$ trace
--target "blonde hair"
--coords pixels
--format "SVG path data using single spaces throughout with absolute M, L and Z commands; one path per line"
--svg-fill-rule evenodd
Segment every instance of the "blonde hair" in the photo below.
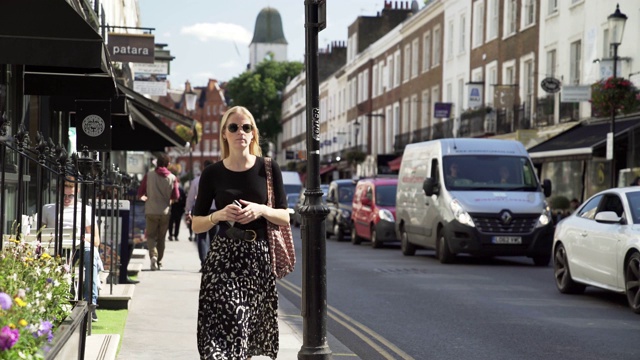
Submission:
M 253 127 L 252 133 L 253 137 L 249 146 L 249 151 L 251 155 L 262 156 L 262 151 L 259 142 L 259 132 L 254 117 L 248 109 L 242 106 L 234 106 L 226 111 L 222 118 L 220 127 L 221 129 L 220 133 L 221 155 L 221 159 L 224 159 L 228 157 L 230 151 L 228 142 L 223 138 L 227 131 L 226 126 L 227 121 L 230 116 L 236 113 L 246 116 L 250 121 Z

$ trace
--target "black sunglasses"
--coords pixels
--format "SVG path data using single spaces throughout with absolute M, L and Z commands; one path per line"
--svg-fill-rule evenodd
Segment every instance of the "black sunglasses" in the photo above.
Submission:
M 232 123 L 228 125 L 227 128 L 230 133 L 234 133 L 237 132 L 240 127 L 238 124 Z M 241 127 L 244 133 L 251 133 L 253 128 L 252 124 L 242 124 Z

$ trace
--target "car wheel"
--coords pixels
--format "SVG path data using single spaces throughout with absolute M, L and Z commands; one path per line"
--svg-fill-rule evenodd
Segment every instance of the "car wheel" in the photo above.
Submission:
M 371 229 L 371 242 L 372 248 L 377 249 L 382 247 L 383 246 L 383 242 L 379 240 L 378 241 L 377 232 L 374 226 L 372 226 Z
M 535 265 L 541 267 L 545 267 L 549 265 L 550 261 L 550 256 L 548 255 L 538 255 L 533 257 L 533 261 Z
M 352 244 L 356 245 L 360 245 L 362 241 L 362 238 L 359 237 L 356 232 L 355 225 L 352 225 L 351 232 L 351 240 Z
M 416 250 L 416 246 L 410 243 L 408 237 L 408 235 L 404 229 L 403 227 L 401 230 L 401 250 L 403 255 L 407 256 L 411 256 L 415 255 Z
M 454 262 L 456 255 L 451 252 L 449 248 L 447 239 L 443 231 L 440 231 L 438 235 L 438 242 L 436 251 L 438 260 L 443 264 L 446 264 Z
M 337 222 L 336 224 L 335 222 L 333 231 L 336 237 L 336 239 L 338 242 L 343 241 L 344 236 L 344 232 Z
M 625 270 L 625 286 L 628 303 L 630 307 L 636 314 L 640 314 L 640 253 L 634 253 L 630 258 L 626 265 Z
M 572 280 L 565 248 L 562 244 L 558 244 L 554 252 L 554 273 L 556 285 L 560 292 L 566 294 L 577 294 L 583 292 L 586 286 L 578 283 Z

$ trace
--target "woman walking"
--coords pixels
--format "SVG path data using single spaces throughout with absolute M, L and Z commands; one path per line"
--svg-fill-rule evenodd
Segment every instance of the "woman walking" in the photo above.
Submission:
M 279 347 L 277 315 L 278 299 L 275 276 L 272 274 L 268 242 L 266 235 L 267 221 L 280 225 L 288 225 L 289 218 L 281 171 L 276 163 L 272 162 L 273 183 L 275 203 L 273 208 L 267 206 L 267 179 L 264 160 L 259 144 L 259 132 L 252 114 L 244 107 L 237 106 L 228 110 L 222 118 L 220 139 L 223 160 L 203 169 L 193 214 L 193 229 L 197 234 L 207 231 L 217 224 L 221 227 L 213 240 L 202 271 L 198 316 L 198 347 L 201 359 L 248 359 L 252 356 L 264 355 L 276 359 Z M 209 215 L 210 205 L 214 199 L 218 209 Z

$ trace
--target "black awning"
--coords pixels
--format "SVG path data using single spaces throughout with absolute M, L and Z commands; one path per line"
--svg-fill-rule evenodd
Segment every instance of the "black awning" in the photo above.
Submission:
M 155 114 L 157 114 L 170 120 L 189 127 L 194 130 L 196 121 L 193 119 L 170 109 L 150 99 L 149 99 L 124 85 L 118 83 L 117 85 L 119 90 L 126 95 L 127 98 L 131 100 L 134 104 L 138 105 Z
M 173 146 L 170 142 L 153 130 L 139 124 L 132 125 L 129 120 L 129 116 L 117 115 L 119 116 L 112 116 L 112 150 L 117 151 L 160 151 L 164 152 L 166 147 Z
M 103 57 L 104 41 L 101 37 L 70 3 L 78 6 L 75 1 L 55 0 L 17 0 L 15 1 L 3 1 L 0 12 L 0 64 L 17 64 L 41 66 L 68 67 L 86 69 L 90 72 L 103 72 Z
M 606 137 L 610 130 L 610 122 L 601 122 L 592 124 L 582 123 L 554 137 L 531 148 L 528 151 L 532 159 L 541 158 L 575 156 L 591 156 L 595 147 L 606 145 Z M 637 119 L 624 120 L 615 122 L 615 137 L 619 136 L 640 123 Z
M 132 102 L 129 102 L 128 107 L 129 111 L 134 122 L 147 128 L 152 130 L 157 134 L 169 142 L 169 147 L 177 147 L 184 148 L 188 146 L 188 143 L 147 109 Z M 139 138 L 134 141 L 142 142 L 146 140 L 142 138 Z M 135 129 L 136 128 L 140 127 L 134 124 Z

